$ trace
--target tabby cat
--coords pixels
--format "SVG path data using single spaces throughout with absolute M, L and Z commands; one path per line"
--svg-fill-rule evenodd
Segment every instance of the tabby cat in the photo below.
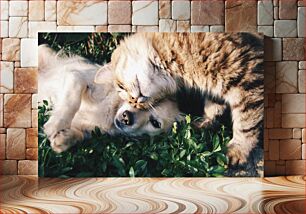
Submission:
M 169 95 L 177 92 L 180 87 L 196 88 L 205 93 L 222 100 L 230 106 L 233 125 L 233 136 L 228 145 L 228 156 L 233 164 L 242 164 L 246 162 L 250 152 L 258 144 L 263 126 L 264 105 L 263 100 L 264 89 L 263 84 L 264 79 L 263 70 L 263 38 L 260 34 L 242 33 L 137 33 L 128 37 L 117 47 L 112 56 L 111 63 L 116 76 L 116 85 L 121 98 L 128 101 L 137 108 L 147 109 L 155 103 L 159 102 Z M 222 112 L 223 106 L 207 101 L 205 112 L 206 119 L 208 114 L 214 115 Z

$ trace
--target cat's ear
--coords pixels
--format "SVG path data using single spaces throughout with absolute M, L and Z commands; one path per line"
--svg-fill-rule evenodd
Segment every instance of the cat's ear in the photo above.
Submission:
M 44 45 L 40 45 L 38 48 L 38 68 L 41 69 L 45 68 L 46 66 L 50 66 L 50 64 L 53 64 L 56 58 L 56 52 L 47 45 L 45 43 Z
M 105 65 L 100 68 L 96 73 L 95 77 L 94 82 L 98 84 L 102 84 L 108 82 L 113 81 L 113 76 L 111 66 L 111 64 L 109 63 Z

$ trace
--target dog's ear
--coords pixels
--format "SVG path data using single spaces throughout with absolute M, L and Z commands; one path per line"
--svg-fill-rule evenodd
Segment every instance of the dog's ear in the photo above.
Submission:
M 54 61 L 56 57 L 56 52 L 47 45 L 45 43 L 44 45 L 40 45 L 38 48 L 38 65 L 39 69 L 41 69 L 47 66 L 51 63 L 54 63 Z
M 102 84 L 108 82 L 113 82 L 113 76 L 111 68 L 111 64 L 109 63 L 105 65 L 100 68 L 96 73 L 95 77 L 94 82 L 98 84 Z

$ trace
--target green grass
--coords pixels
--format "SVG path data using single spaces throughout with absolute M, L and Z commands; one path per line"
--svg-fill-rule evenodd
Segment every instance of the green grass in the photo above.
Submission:
M 192 124 L 198 117 L 191 117 L 187 115 L 185 121 L 174 124 L 172 130 L 167 134 L 160 135 L 153 138 L 146 136 L 138 138 L 129 138 L 125 136 L 121 136 L 113 137 L 102 133 L 97 128 L 92 134 L 93 137 L 89 140 L 78 144 L 69 150 L 58 155 L 53 151 L 47 138 L 43 131 L 43 126 L 49 118 L 51 110 L 47 102 L 40 103 L 38 116 L 39 126 L 39 176 L 44 177 L 79 177 L 102 176 L 121 176 L 164 177 L 199 176 L 203 177 L 218 176 L 222 176 L 227 168 L 228 161 L 226 155 L 226 145 L 231 138 L 231 122 L 229 118 L 225 121 L 221 121 L 221 125 L 215 128 L 198 130 L 193 128 Z M 61 50 L 65 53 L 71 53 L 83 56 L 94 62 L 101 64 L 109 62 L 112 52 L 126 34 L 112 34 L 106 33 L 66 34 L 44 33 L 39 35 L 39 44 L 47 44 L 57 51 Z M 187 95 L 187 99 L 183 99 L 182 105 L 186 105 L 190 106 L 190 102 L 183 102 L 191 97 Z M 195 105 L 203 109 L 200 105 Z

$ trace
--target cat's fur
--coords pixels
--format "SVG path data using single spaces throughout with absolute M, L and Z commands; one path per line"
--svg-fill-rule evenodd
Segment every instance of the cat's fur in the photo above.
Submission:
M 52 147 L 54 151 L 59 152 L 65 151 L 78 142 L 83 140 L 85 136 L 88 136 L 95 127 L 99 127 L 102 133 L 117 134 L 123 134 L 131 136 L 136 136 L 144 134 L 154 135 L 165 132 L 171 128 L 174 121 L 181 118 L 176 102 L 168 99 L 148 110 L 140 110 L 132 107 L 121 99 L 113 85 L 114 77 L 109 65 L 101 66 L 90 62 L 84 58 L 77 56 L 61 56 L 45 45 L 40 45 L 39 50 L 39 101 L 48 100 L 53 106 L 50 118 L 44 127 L 44 131 L 47 135 Z M 102 84 L 94 84 L 94 78 L 98 69 L 100 77 L 104 80 Z M 153 122 L 160 124 L 159 128 L 154 126 Z
M 264 78 L 263 71 L 263 38 L 260 34 L 240 33 L 138 33 L 124 39 L 113 53 L 111 63 L 116 75 L 116 83 L 121 90 L 120 97 L 128 101 L 134 106 L 140 108 L 147 108 L 151 105 L 174 93 L 182 86 L 200 89 L 203 92 L 224 100 L 230 107 L 233 120 L 233 137 L 229 143 L 228 154 L 232 164 L 239 163 L 245 163 L 250 152 L 258 143 L 263 125 L 264 106 L 263 99 L 263 82 Z M 209 105 L 205 105 L 205 118 L 210 113 L 206 109 L 210 106 L 210 111 L 221 113 L 224 107 L 210 102 Z

